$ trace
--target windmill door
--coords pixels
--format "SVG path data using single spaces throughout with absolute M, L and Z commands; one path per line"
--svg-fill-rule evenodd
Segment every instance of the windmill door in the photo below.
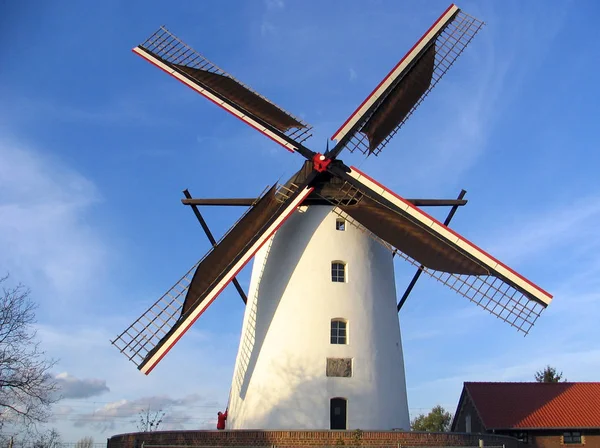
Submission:
M 330 402 L 330 429 L 335 430 L 347 430 L 347 400 L 343 398 L 332 398 Z

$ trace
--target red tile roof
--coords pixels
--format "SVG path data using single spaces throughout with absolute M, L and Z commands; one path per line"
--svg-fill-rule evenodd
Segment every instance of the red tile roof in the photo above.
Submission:
M 600 428 L 600 382 L 588 383 L 501 383 L 479 382 L 464 382 L 464 390 L 474 405 L 486 429 L 533 428 Z

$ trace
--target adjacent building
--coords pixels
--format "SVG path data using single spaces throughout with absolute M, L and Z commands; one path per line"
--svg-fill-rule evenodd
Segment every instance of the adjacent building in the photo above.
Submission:
M 521 447 L 551 448 L 558 447 L 600 447 L 600 383 L 537 383 L 465 382 L 451 427 L 452 432 L 508 435 L 519 439 Z

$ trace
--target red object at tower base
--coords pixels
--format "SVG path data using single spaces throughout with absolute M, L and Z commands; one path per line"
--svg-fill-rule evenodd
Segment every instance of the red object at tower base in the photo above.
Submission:
M 218 412 L 217 430 L 224 430 L 226 425 L 227 415 L 227 409 L 224 413 L 220 412 Z

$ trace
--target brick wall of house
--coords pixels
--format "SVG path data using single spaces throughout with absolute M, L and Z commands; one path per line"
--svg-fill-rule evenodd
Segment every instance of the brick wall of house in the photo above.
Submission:
M 590 448 L 600 448 L 600 431 L 588 431 L 582 430 L 583 437 L 582 444 L 562 444 L 562 432 L 558 433 L 534 434 L 530 433 L 529 437 L 530 445 L 522 445 L 528 448 L 579 448 L 583 447 Z
M 142 448 L 142 444 L 147 445 L 171 445 L 239 447 L 262 446 L 293 447 L 316 446 L 357 446 L 378 447 L 419 446 L 439 447 L 450 446 L 478 446 L 479 440 L 483 439 L 486 446 L 505 446 L 505 448 L 518 448 L 517 441 L 509 437 L 486 434 L 434 433 L 388 431 L 258 431 L 234 430 L 230 431 L 167 431 L 124 434 L 111 437 L 108 441 L 107 448 Z

